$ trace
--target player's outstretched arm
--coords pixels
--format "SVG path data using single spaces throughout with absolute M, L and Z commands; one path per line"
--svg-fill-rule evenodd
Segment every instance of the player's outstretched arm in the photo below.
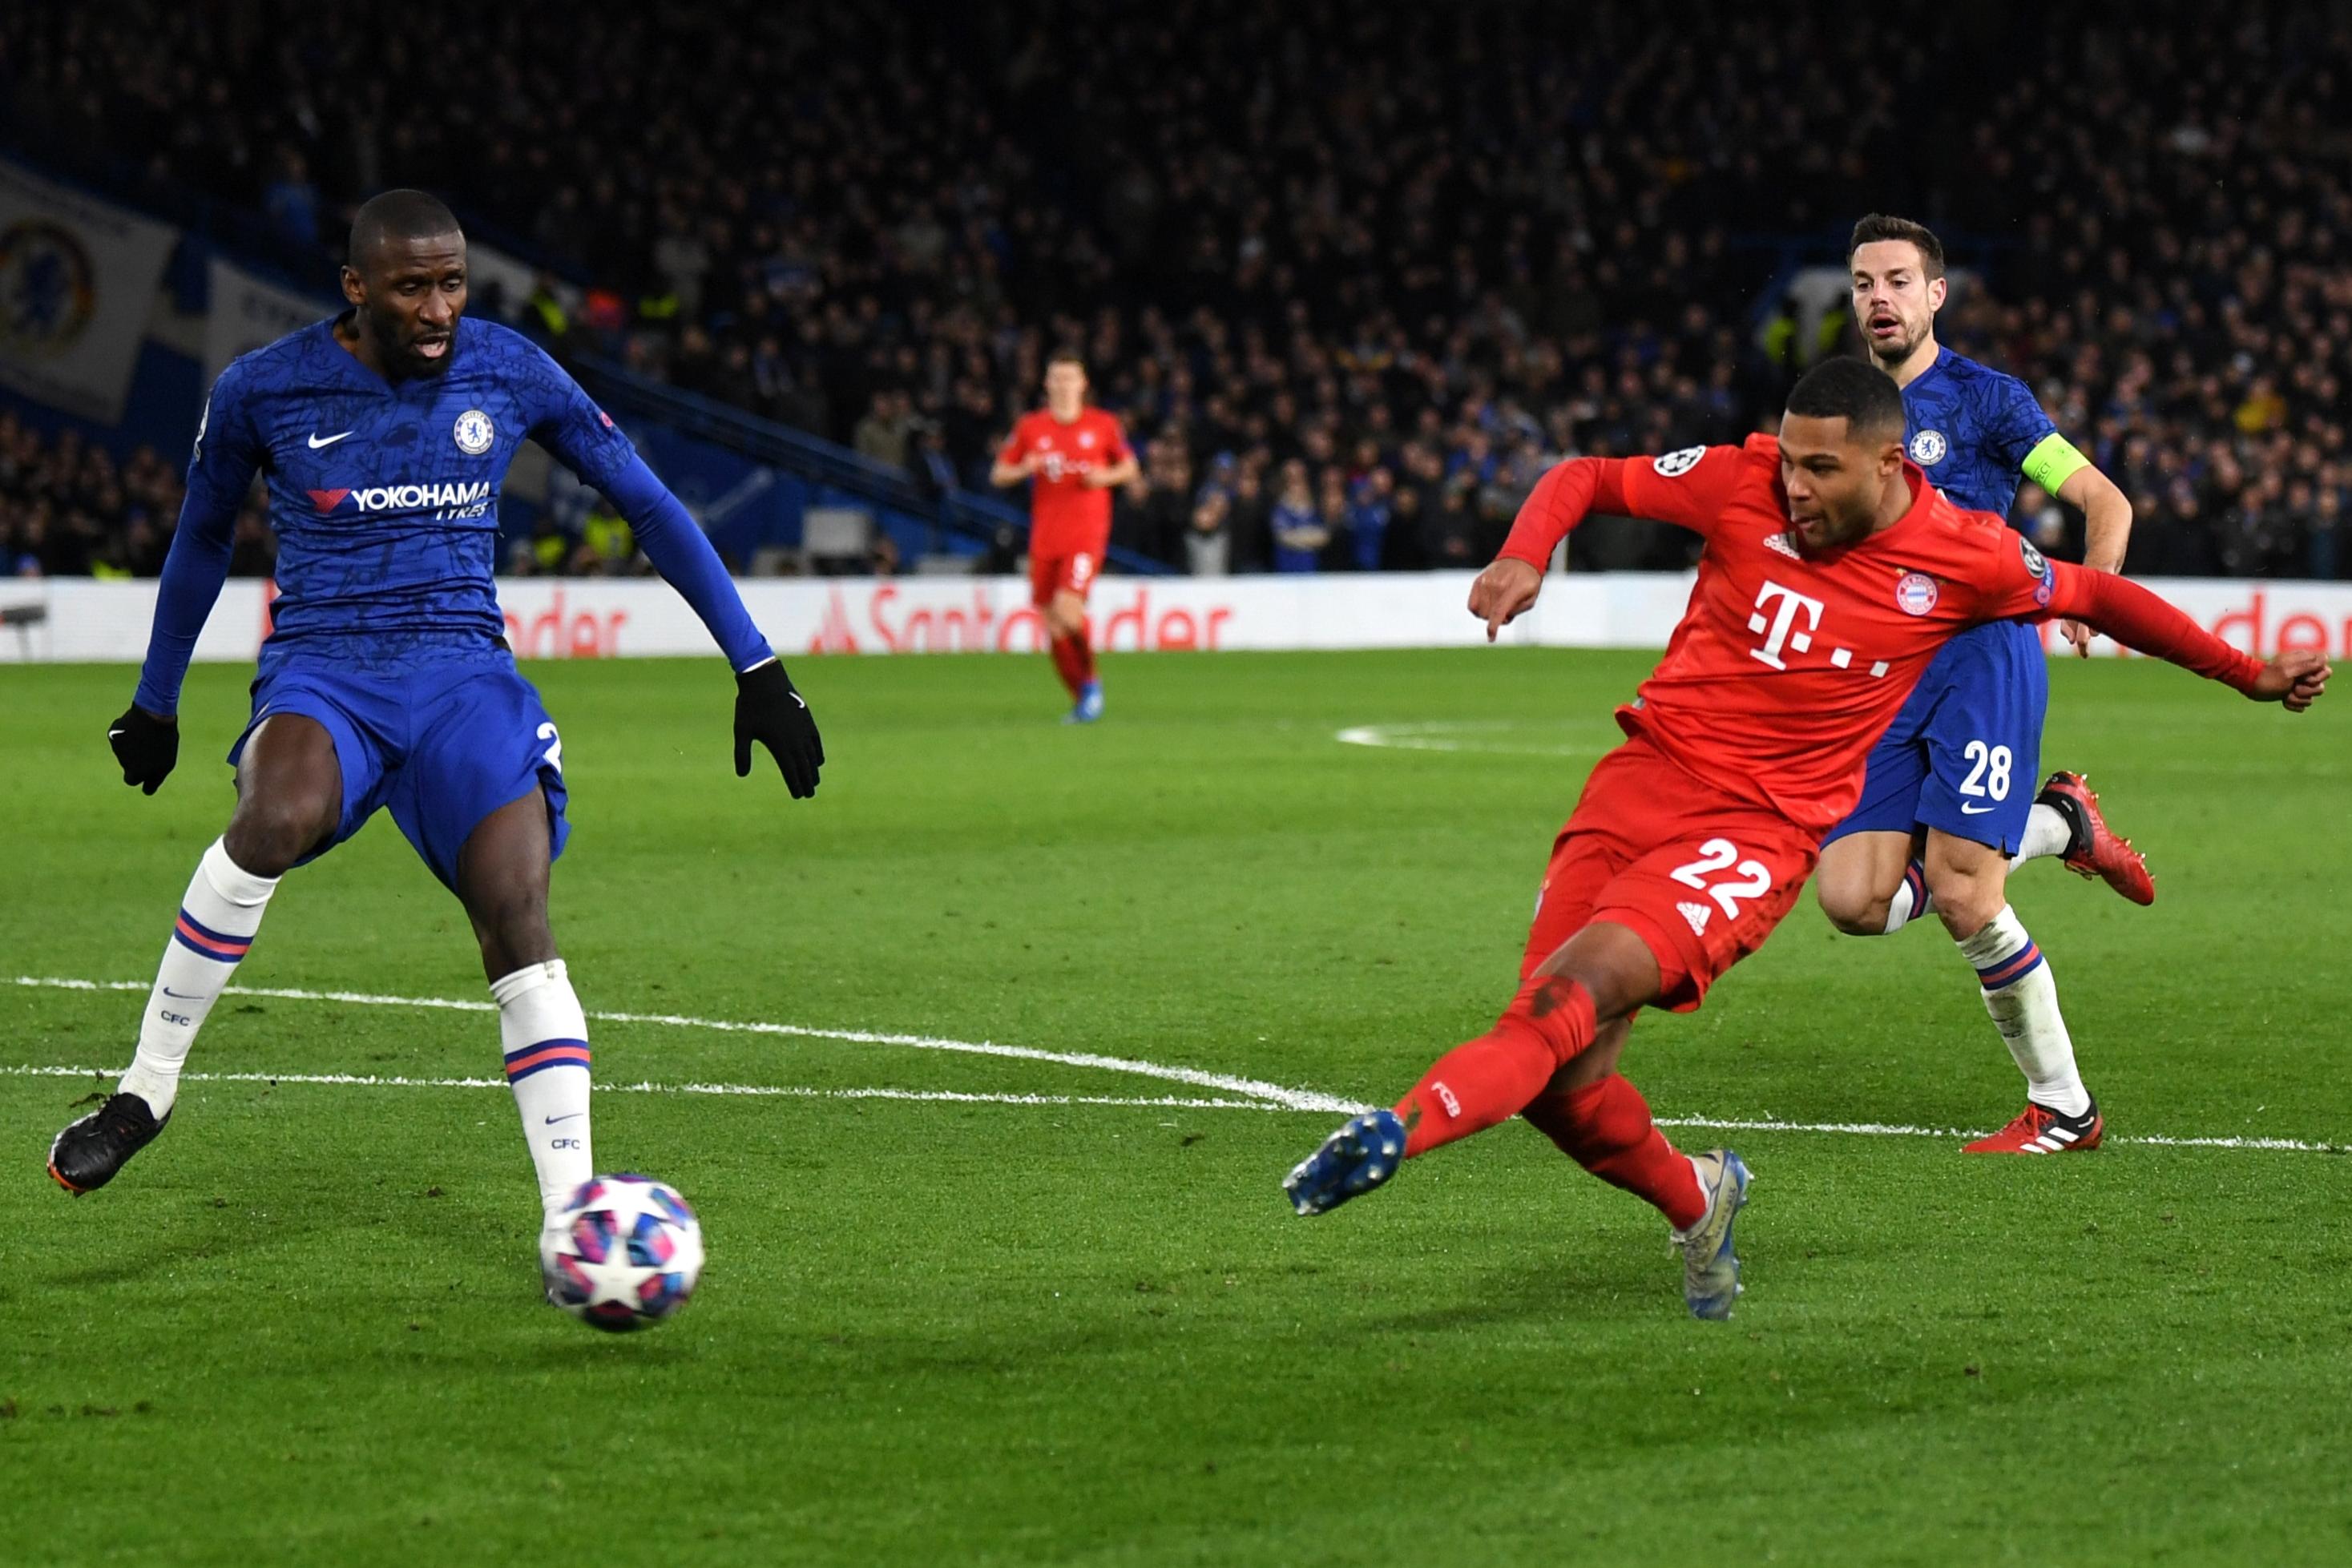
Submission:
M 1738 447 L 1696 447 L 1654 457 L 1570 458 L 1548 469 L 1522 505 L 1497 559 L 1474 582 L 1469 600 L 1470 612 L 1486 622 L 1487 640 L 1535 603 L 1551 556 L 1562 539 L 1591 513 L 1648 517 L 1709 534 L 1740 475 L 1745 451 Z
M 813 796 L 824 756 L 814 718 L 746 609 L 732 579 L 698 523 L 646 465 L 612 421 L 544 351 L 514 337 L 529 372 L 524 381 L 537 402 L 529 433 L 583 479 L 602 490 L 631 525 L 637 542 L 657 571 L 689 603 L 725 653 L 740 683 L 735 716 L 735 756 L 738 776 L 749 775 L 751 741 L 769 746 L 794 798 Z
M 699 526 L 646 465 L 632 453 L 604 484 L 605 492 L 634 528 L 636 539 L 658 572 L 688 601 L 727 654 L 739 684 L 734 726 L 737 776 L 749 776 L 752 741 L 765 745 L 774 757 L 794 799 L 814 796 L 824 760 L 823 744 L 812 714 L 744 606 L 736 585 Z
M 131 704 L 108 729 L 109 745 L 123 772 L 123 781 L 152 796 L 174 768 L 178 747 L 176 707 L 195 643 L 226 580 L 232 558 L 236 522 L 258 463 L 240 402 L 245 371 L 241 361 L 223 371 L 206 402 L 188 469 L 185 497 L 160 580 L 149 648 Z
M 2129 580 L 2061 563 L 2044 563 L 2054 579 L 2049 611 L 2082 621 L 2126 646 L 2232 686 L 2252 700 L 2282 703 L 2290 712 L 2304 712 L 2320 696 L 2333 672 L 2324 653 L 2314 650 L 2287 650 L 2263 663 L 2203 629 L 2177 607 Z

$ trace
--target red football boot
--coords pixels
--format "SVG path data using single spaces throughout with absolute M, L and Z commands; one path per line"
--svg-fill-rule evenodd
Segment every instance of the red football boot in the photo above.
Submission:
M 2081 1117 L 2069 1117 L 2029 1100 L 2022 1113 L 2000 1131 L 1965 1145 L 1964 1153 L 2032 1155 L 2094 1150 L 2099 1146 L 2104 1135 L 2104 1124 L 2095 1101 Z
M 2155 902 L 2155 885 L 2143 856 L 2125 839 L 2112 832 L 2100 811 L 2097 797 L 2082 775 L 2067 771 L 2053 772 L 2036 797 L 2036 803 L 2050 805 L 2066 818 L 2074 831 L 2074 845 L 2060 858 L 2066 867 L 2087 879 L 2097 878 L 2129 901 L 2144 906 Z

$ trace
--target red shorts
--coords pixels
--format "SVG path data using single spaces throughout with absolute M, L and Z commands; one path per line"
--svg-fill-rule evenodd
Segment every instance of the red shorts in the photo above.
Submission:
M 1661 1003 L 1675 1011 L 1693 1010 L 1716 978 L 1758 947 L 1792 908 L 1819 857 L 1819 837 L 1772 810 L 1700 780 L 1637 737 L 1610 753 L 1594 769 L 1574 811 L 1555 842 L 1523 960 L 1523 980 L 1581 927 L 1602 921 L 1625 925 L 1641 936 L 1659 963 Z
M 1102 547 L 1092 544 L 1087 548 L 1047 553 L 1034 551 L 1029 561 L 1034 606 L 1044 608 L 1058 591 L 1073 591 L 1084 599 L 1089 592 L 1101 564 Z

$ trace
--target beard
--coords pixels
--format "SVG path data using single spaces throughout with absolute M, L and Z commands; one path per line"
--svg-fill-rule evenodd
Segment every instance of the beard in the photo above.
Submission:
M 402 325 L 394 319 L 370 314 L 368 330 L 382 362 L 395 371 L 400 379 L 433 378 L 446 373 L 457 350 L 457 323 L 452 323 L 446 349 L 438 357 L 429 357 L 418 352 L 414 340 L 404 336 Z
M 1906 328 L 1902 336 L 1885 343 L 1865 340 L 1868 350 L 1874 359 L 1885 368 L 1898 365 L 1910 357 L 1925 340 L 1930 329 L 1927 325 Z

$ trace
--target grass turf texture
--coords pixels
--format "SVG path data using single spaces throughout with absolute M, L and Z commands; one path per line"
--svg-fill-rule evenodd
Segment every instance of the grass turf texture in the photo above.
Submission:
M 2346 1166 L 2330 1155 L 2135 1146 L 2052 1161 L 1963 1159 L 1952 1139 L 1736 1134 L 1760 1178 L 1742 1231 L 1751 1291 L 1728 1326 L 1685 1318 L 1662 1221 L 1513 1124 L 1413 1165 L 1391 1189 L 1320 1220 L 1291 1218 L 1276 1183 L 1338 1118 L 1318 1113 L 603 1094 L 598 1164 L 656 1172 L 699 1205 L 712 1249 L 703 1293 L 674 1324 L 614 1341 L 537 1304 L 529 1172 L 506 1092 L 191 1082 L 171 1131 L 105 1193 L 69 1202 L 40 1171 L 46 1142 L 97 1082 L 0 1076 L 8 1255 L 0 1291 L 0 1557 L 11 1563 L 529 1562 L 583 1547 L 700 1563 L 1050 1562 L 1487 1562 L 2328 1560 L 2352 1550 L 2352 1341 Z M 833 759 L 814 806 L 728 772 L 728 683 L 707 661 L 531 668 L 562 728 L 576 838 L 555 879 L 556 926 L 588 1007 L 984 1039 L 1182 1063 L 1385 1103 L 1504 1002 L 1543 854 L 1643 656 L 1487 650 L 1480 653 L 1112 659 L 1106 724 L 1065 730 L 1043 660 L 802 661 Z M 2058 665 L 2047 764 L 2085 768 L 2157 865 L 2162 899 L 2145 912 L 2042 864 L 2012 889 L 2052 961 L 2111 1132 L 2347 1138 L 2340 918 L 2349 732 L 2334 711 L 2292 721 L 2165 667 Z M 1691 1018 L 1645 1017 L 1626 1061 L 1662 1114 L 1993 1126 L 2021 1097 L 1963 967 L 1933 923 L 1885 942 L 1834 937 L 1810 901 Z M 0 816 L 13 830 L 0 973 L 146 981 L 193 862 L 227 815 L 223 751 L 244 711 L 245 671 L 201 666 L 189 685 L 182 769 L 152 801 L 114 782 L 100 737 L 127 671 L 0 668 Z M 462 915 L 384 821 L 283 886 L 240 983 L 472 998 L 485 994 Z M 632 1024 L 594 1027 L 598 1079 L 1126 1095 L 1200 1091 L 1052 1064 Z M 190 1071 L 497 1075 L 490 1016 L 231 997 L 216 1011 Z M 0 987 L 0 1063 L 120 1065 L 138 998 Z M 1344 726 L 1433 723 L 1449 751 L 1339 745 Z

